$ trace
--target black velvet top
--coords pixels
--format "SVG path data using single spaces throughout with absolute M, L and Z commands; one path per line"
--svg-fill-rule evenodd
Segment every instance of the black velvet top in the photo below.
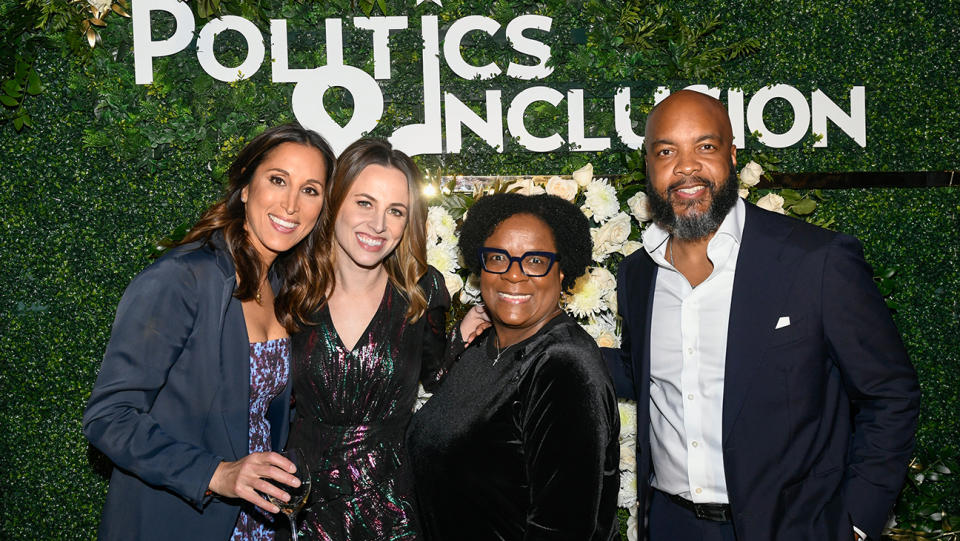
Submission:
M 619 535 L 616 513 L 619 484 L 619 413 L 609 373 L 594 340 L 570 317 L 563 313 L 550 320 L 535 336 L 505 349 L 498 362 L 493 331 L 479 337 L 464 353 L 435 394 L 414 417 L 408 429 L 407 441 L 415 482 L 415 490 L 425 539 L 449 541 L 476 540 L 609 540 Z

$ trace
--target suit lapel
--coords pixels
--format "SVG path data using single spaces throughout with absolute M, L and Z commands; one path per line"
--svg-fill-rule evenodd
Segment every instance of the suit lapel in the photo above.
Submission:
M 783 257 L 786 238 L 793 229 L 793 225 L 782 219 L 772 219 L 763 211 L 747 203 L 745 222 L 737 262 L 732 293 L 726 351 L 722 420 L 722 440 L 724 445 L 744 403 L 761 358 L 762 343 L 772 330 L 780 310 L 784 307 L 782 302 L 791 271 L 789 262 Z
M 249 453 L 249 383 L 250 379 L 249 344 L 241 302 L 233 297 L 236 287 L 236 273 L 234 264 L 225 244 L 222 233 L 216 232 L 210 242 L 215 246 L 218 264 L 224 275 L 224 280 L 220 294 L 219 321 L 220 343 L 220 366 L 222 378 L 218 400 L 225 428 L 236 460 Z

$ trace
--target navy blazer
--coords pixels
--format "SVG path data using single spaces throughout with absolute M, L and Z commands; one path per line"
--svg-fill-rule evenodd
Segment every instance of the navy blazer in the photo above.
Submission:
M 722 445 L 727 487 L 738 541 L 851 540 L 853 524 L 877 540 L 904 480 L 913 445 L 919 404 L 919 382 L 856 238 L 819 228 L 748 204 L 734 280 L 726 351 L 722 421 Z M 623 324 L 622 349 L 605 351 L 619 394 L 638 400 L 637 470 L 640 513 L 645 513 L 651 471 L 649 441 L 650 324 L 657 266 L 643 249 L 624 259 L 618 270 L 618 305 Z M 780 317 L 790 317 L 790 325 L 776 329 Z
M 122 540 L 229 539 L 239 512 L 238 502 L 204 496 L 212 475 L 221 460 L 236 460 L 248 454 L 249 378 L 249 345 L 240 301 L 233 296 L 236 286 L 235 267 L 219 232 L 207 244 L 193 243 L 175 248 L 140 273 L 127 288 L 119 304 L 101 369 L 83 417 L 84 432 L 90 442 L 114 462 L 98 538 Z M 291 385 L 272 401 L 268 413 L 274 450 L 281 448 L 287 436 Z

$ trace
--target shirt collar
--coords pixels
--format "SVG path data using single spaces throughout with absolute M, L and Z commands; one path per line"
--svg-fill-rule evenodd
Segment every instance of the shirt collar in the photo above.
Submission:
M 745 221 L 745 205 L 742 199 L 738 197 L 736 202 L 724 219 L 713 237 L 708 244 L 708 248 L 716 242 L 718 237 L 725 236 L 733 240 L 738 247 L 740 245 Z M 644 232 L 642 236 L 644 248 L 655 262 L 662 266 L 666 266 L 666 244 L 671 234 L 656 223 L 652 223 Z

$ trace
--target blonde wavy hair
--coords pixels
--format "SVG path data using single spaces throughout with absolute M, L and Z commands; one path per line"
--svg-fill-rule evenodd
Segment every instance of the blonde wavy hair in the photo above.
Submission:
M 324 217 L 323 230 L 329 232 L 327 239 L 332 247 L 317 254 L 322 272 L 315 286 L 325 293 L 331 293 L 335 287 L 333 233 L 336 218 L 355 180 L 367 166 L 374 165 L 396 169 L 403 173 L 407 181 L 409 198 L 408 219 L 401 240 L 391 254 L 382 261 L 390 281 L 408 301 L 408 308 L 405 316 L 412 324 L 423 315 L 428 304 L 425 295 L 418 283 L 427 271 L 426 238 L 427 205 L 422 195 L 420 170 L 410 157 L 395 148 L 386 140 L 375 138 L 363 138 L 350 145 L 338 158 L 333 177 L 327 188 L 326 207 L 328 211 Z

